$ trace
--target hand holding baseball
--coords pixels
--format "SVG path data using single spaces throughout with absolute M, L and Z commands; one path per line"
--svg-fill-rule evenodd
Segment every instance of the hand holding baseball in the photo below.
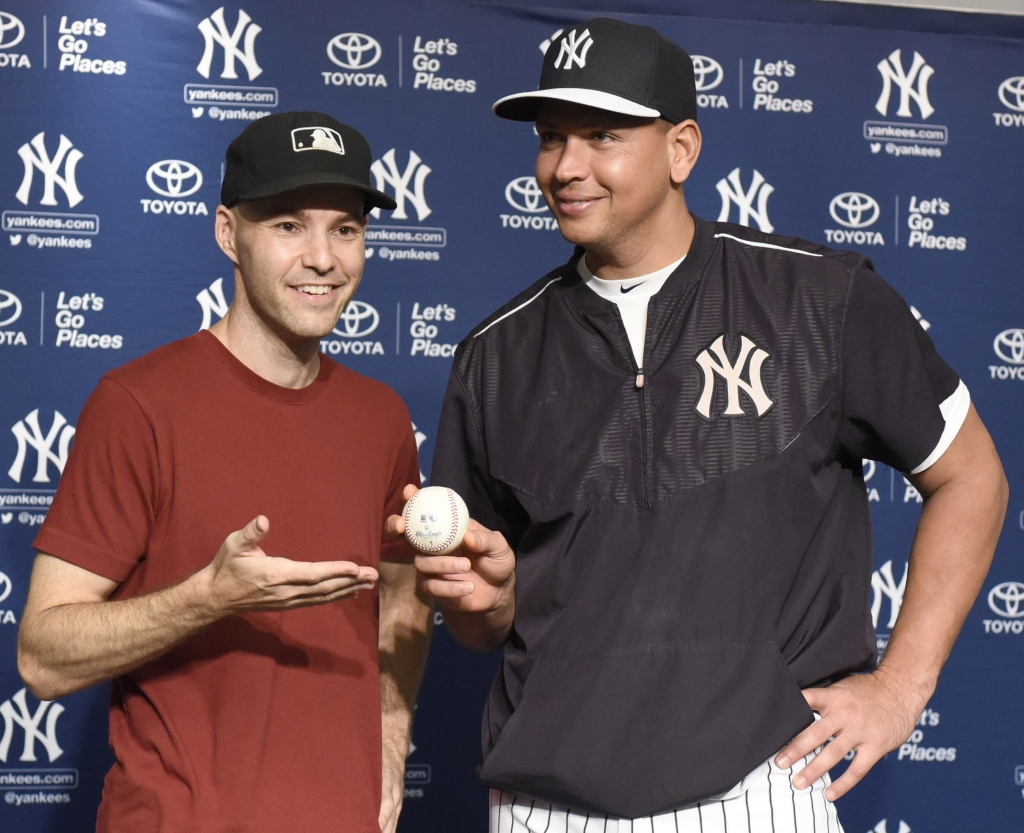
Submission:
M 514 580 L 515 556 L 501 533 L 489 530 L 470 518 L 462 543 L 453 552 L 442 554 L 418 554 L 415 559 L 420 588 L 438 601 L 441 607 L 450 611 L 473 612 L 493 612 L 511 605 Z M 387 530 L 393 535 L 405 535 L 407 523 L 401 516 L 391 515 L 387 522 Z M 407 485 L 402 496 L 409 500 L 419 491 L 416 486 Z

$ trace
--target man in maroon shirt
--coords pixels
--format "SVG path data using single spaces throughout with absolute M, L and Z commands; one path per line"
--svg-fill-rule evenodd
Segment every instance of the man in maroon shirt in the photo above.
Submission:
M 391 389 L 337 365 L 317 351 L 357 288 L 363 269 L 366 216 L 371 207 L 395 208 L 393 200 L 369 186 L 370 149 L 361 134 L 321 113 L 284 113 L 252 123 L 230 146 L 216 221 L 217 242 L 234 264 L 235 294 L 230 310 L 213 328 L 154 351 L 105 375 L 81 412 L 76 440 L 50 513 L 35 542 L 38 552 L 19 638 L 19 670 L 34 695 L 50 700 L 112 678 L 110 739 L 117 760 L 107 777 L 98 820 L 99 831 L 289 831 L 393 832 L 401 805 L 412 709 L 426 651 L 431 609 L 416 594 L 414 568 L 381 560 L 408 560 L 403 541 L 381 537 L 386 517 L 402 508 L 402 486 L 419 475 L 408 411 Z

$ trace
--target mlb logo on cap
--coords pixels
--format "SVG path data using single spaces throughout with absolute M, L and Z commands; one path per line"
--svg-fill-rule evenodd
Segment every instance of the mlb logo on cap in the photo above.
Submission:
M 312 150 L 324 150 L 343 155 L 345 151 L 340 133 L 332 128 L 323 126 L 295 128 L 291 132 L 293 150 L 297 152 Z
M 365 209 L 379 208 L 394 210 L 397 205 L 394 199 L 370 185 L 372 153 L 366 140 L 358 131 L 327 114 L 311 111 L 294 111 L 265 116 L 252 122 L 229 144 L 221 190 L 221 203 L 229 208 L 242 200 L 256 200 L 313 185 L 336 185 L 355 189 L 365 194 Z M 318 150 L 327 153 L 305 153 Z

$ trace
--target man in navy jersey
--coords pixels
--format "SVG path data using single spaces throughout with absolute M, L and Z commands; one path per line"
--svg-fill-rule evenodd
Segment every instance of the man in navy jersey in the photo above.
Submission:
M 651 28 L 596 18 L 569 29 L 547 49 L 538 90 L 500 99 L 493 109 L 502 118 L 535 122 L 540 143 L 535 176 L 564 236 L 578 246 L 569 262 L 548 274 L 477 327 L 457 349 L 436 443 L 432 481 L 462 493 L 475 520 L 460 552 L 416 558 L 422 587 L 439 602 L 452 635 L 471 648 L 505 650 L 484 714 L 482 780 L 492 788 L 491 830 L 495 833 L 560 830 L 621 830 L 840 831 L 833 803 L 911 733 L 986 574 L 1003 520 L 1008 490 L 998 457 L 964 384 L 940 356 L 903 301 L 859 254 L 695 217 L 687 209 L 683 188 L 701 149 L 692 64 L 686 52 Z M 926 499 L 913 548 L 902 611 L 880 665 L 870 616 L 871 534 L 862 459 L 879 460 L 905 473 Z M 857 756 L 833 785 L 827 772 L 853 749 Z

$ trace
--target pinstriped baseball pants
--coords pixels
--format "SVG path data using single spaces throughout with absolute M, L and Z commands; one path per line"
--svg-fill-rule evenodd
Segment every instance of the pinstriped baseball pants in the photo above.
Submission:
M 808 788 L 797 791 L 792 784 L 792 777 L 802 769 L 813 756 L 808 756 L 786 769 L 780 769 L 771 758 L 744 779 L 746 789 L 733 797 L 709 800 L 688 808 L 634 820 L 611 818 L 603 814 L 579 812 L 495 790 L 490 792 L 490 833 L 843 833 L 834 805 L 825 799 L 824 791 L 831 782 L 827 773 Z

